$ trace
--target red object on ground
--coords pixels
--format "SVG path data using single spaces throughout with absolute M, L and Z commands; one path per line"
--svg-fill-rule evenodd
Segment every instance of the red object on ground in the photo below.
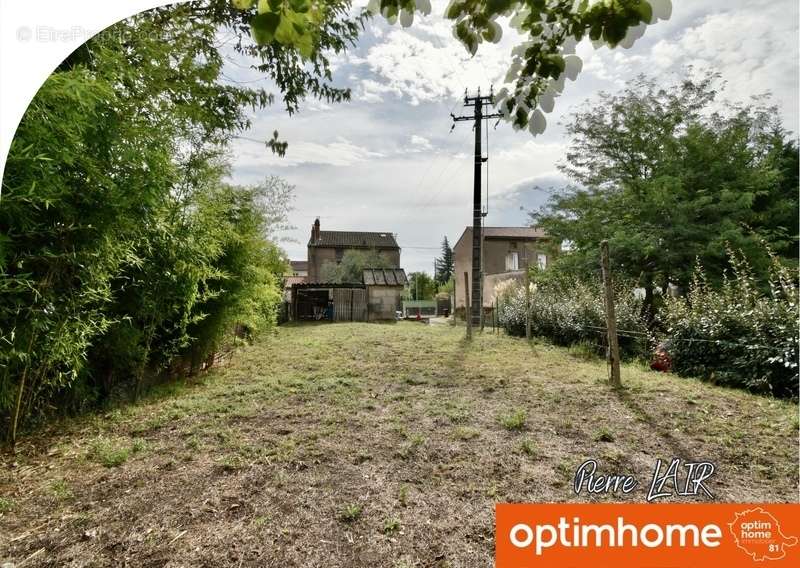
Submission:
M 664 347 L 660 346 L 656 349 L 651 360 L 650 367 L 653 370 L 664 372 L 670 372 L 672 367 L 672 362 L 668 352 Z

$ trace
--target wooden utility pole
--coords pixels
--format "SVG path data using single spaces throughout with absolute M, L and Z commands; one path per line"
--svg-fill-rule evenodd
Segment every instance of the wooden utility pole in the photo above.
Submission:
M 469 288 L 469 275 L 467 271 L 464 272 L 465 298 L 465 309 L 466 331 L 466 337 L 468 340 L 472 338 L 472 332 L 473 318 L 471 317 L 470 306 L 470 300 L 468 292 Z
M 482 156 L 481 141 L 482 121 L 486 119 L 503 117 L 500 113 L 483 113 L 483 105 L 490 106 L 494 104 L 493 92 L 488 96 L 480 96 L 480 89 L 475 97 L 464 96 L 464 106 L 473 108 L 473 116 L 457 116 L 450 114 L 454 122 L 465 121 L 473 121 L 475 136 L 473 201 L 472 265 L 471 309 L 468 313 L 474 325 L 481 325 L 482 319 L 482 221 L 481 166 L 487 159 Z
M 608 358 L 611 368 L 611 373 L 610 382 L 613 387 L 621 387 L 619 348 L 617 335 L 615 311 L 612 278 L 610 270 L 609 252 L 608 241 L 604 239 L 601 243 L 601 264 L 605 301 L 608 342 L 609 349 L 608 354 Z

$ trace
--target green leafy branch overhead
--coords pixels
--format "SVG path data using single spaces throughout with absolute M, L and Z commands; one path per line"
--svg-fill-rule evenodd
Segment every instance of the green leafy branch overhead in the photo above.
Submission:
M 258 45 L 266 45 L 274 42 L 295 49 L 306 59 L 310 59 L 315 51 L 315 37 L 319 32 L 319 26 L 325 20 L 327 7 L 325 2 L 314 2 L 310 0 L 232 0 L 232 5 L 241 10 L 256 10 L 250 22 L 252 36 Z
M 574 53 L 577 43 L 588 36 L 596 48 L 603 46 L 629 48 L 645 34 L 646 26 L 671 17 L 671 0 L 450 0 L 443 16 L 453 22 L 453 34 L 471 54 L 475 54 L 482 42 L 498 43 L 503 36 L 501 20 L 523 39 L 512 51 L 512 58 L 503 86 L 496 99 L 500 111 L 517 129 L 528 128 L 533 135 L 544 132 L 546 125 L 545 113 L 553 111 L 556 98 L 563 92 L 566 79 L 575 80 L 582 67 L 582 60 Z M 231 0 L 236 7 L 246 10 L 255 10 L 251 22 L 253 38 L 261 45 L 274 42 L 294 48 L 306 58 L 314 52 L 314 29 L 325 9 L 325 2 L 302 0 Z M 372 15 L 380 14 L 391 24 L 399 22 L 405 27 L 412 25 L 415 13 L 430 14 L 431 0 L 370 0 L 367 8 Z
M 602 46 L 630 48 L 644 33 L 647 25 L 671 17 L 671 0 L 450 0 L 444 16 L 453 22 L 453 34 L 473 56 L 483 42 L 498 43 L 504 30 L 498 21 L 502 17 L 524 40 L 512 49 L 512 60 L 504 81 L 505 85 L 498 93 L 496 100 L 502 113 L 517 129 L 528 128 L 533 135 L 544 132 L 546 125 L 544 113 L 553 111 L 556 98 L 564 91 L 565 79 L 575 80 L 582 67 L 582 61 L 575 53 L 576 44 L 588 35 L 597 49 Z M 417 10 L 424 14 L 430 11 L 430 2 L 426 0 L 372 0 L 370 7 L 393 23 L 399 17 L 402 25 L 409 25 L 413 19 L 408 16 Z

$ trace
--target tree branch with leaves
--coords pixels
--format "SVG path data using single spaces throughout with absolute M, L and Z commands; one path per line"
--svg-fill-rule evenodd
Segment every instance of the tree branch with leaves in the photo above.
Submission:
M 518 129 L 528 128 L 533 135 L 544 132 L 546 125 L 544 113 L 553 111 L 556 98 L 563 92 L 566 78 L 575 81 L 583 63 L 575 53 L 576 44 L 586 37 L 590 38 L 596 48 L 604 46 L 629 48 L 644 35 L 647 26 L 671 17 L 671 0 L 450 0 L 443 16 L 453 22 L 453 34 L 473 56 L 483 42 L 498 43 L 504 34 L 501 19 L 524 40 L 512 50 L 512 59 L 504 81 L 505 85 L 497 94 L 496 101 L 504 117 Z M 234 6 L 248 14 L 254 40 L 262 47 L 278 45 L 299 53 L 303 58 L 310 59 L 316 55 L 315 38 L 319 33 L 318 21 L 325 16 L 328 2 L 304 0 L 231 0 Z M 399 22 L 404 27 L 412 26 L 416 12 L 426 15 L 431 12 L 431 0 L 370 0 L 367 9 L 369 14 L 383 16 L 391 25 Z M 362 13 L 358 21 L 363 25 L 366 15 Z M 336 6 L 350 2 L 335 2 Z

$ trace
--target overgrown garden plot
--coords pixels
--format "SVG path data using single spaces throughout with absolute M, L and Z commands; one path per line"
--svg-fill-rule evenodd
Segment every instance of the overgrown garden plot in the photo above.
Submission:
M 607 387 L 605 362 L 568 350 L 487 333 L 465 345 L 462 329 L 403 322 L 395 325 L 357 324 L 289 326 L 236 353 L 230 364 L 191 384 L 169 387 L 133 406 L 59 424 L 21 440 L 16 457 L 3 456 L 0 484 L 0 560 L 36 565 L 305 566 L 491 566 L 493 554 L 493 504 L 499 501 L 545 502 L 587 500 L 571 492 L 573 472 L 584 459 L 596 458 L 604 472 L 631 473 L 646 486 L 657 458 L 712 460 L 719 470 L 708 486 L 721 501 L 797 501 L 797 405 L 649 371 L 635 364 L 623 365 L 621 393 Z M 645 487 L 629 496 L 603 497 L 607 500 L 644 500 Z

